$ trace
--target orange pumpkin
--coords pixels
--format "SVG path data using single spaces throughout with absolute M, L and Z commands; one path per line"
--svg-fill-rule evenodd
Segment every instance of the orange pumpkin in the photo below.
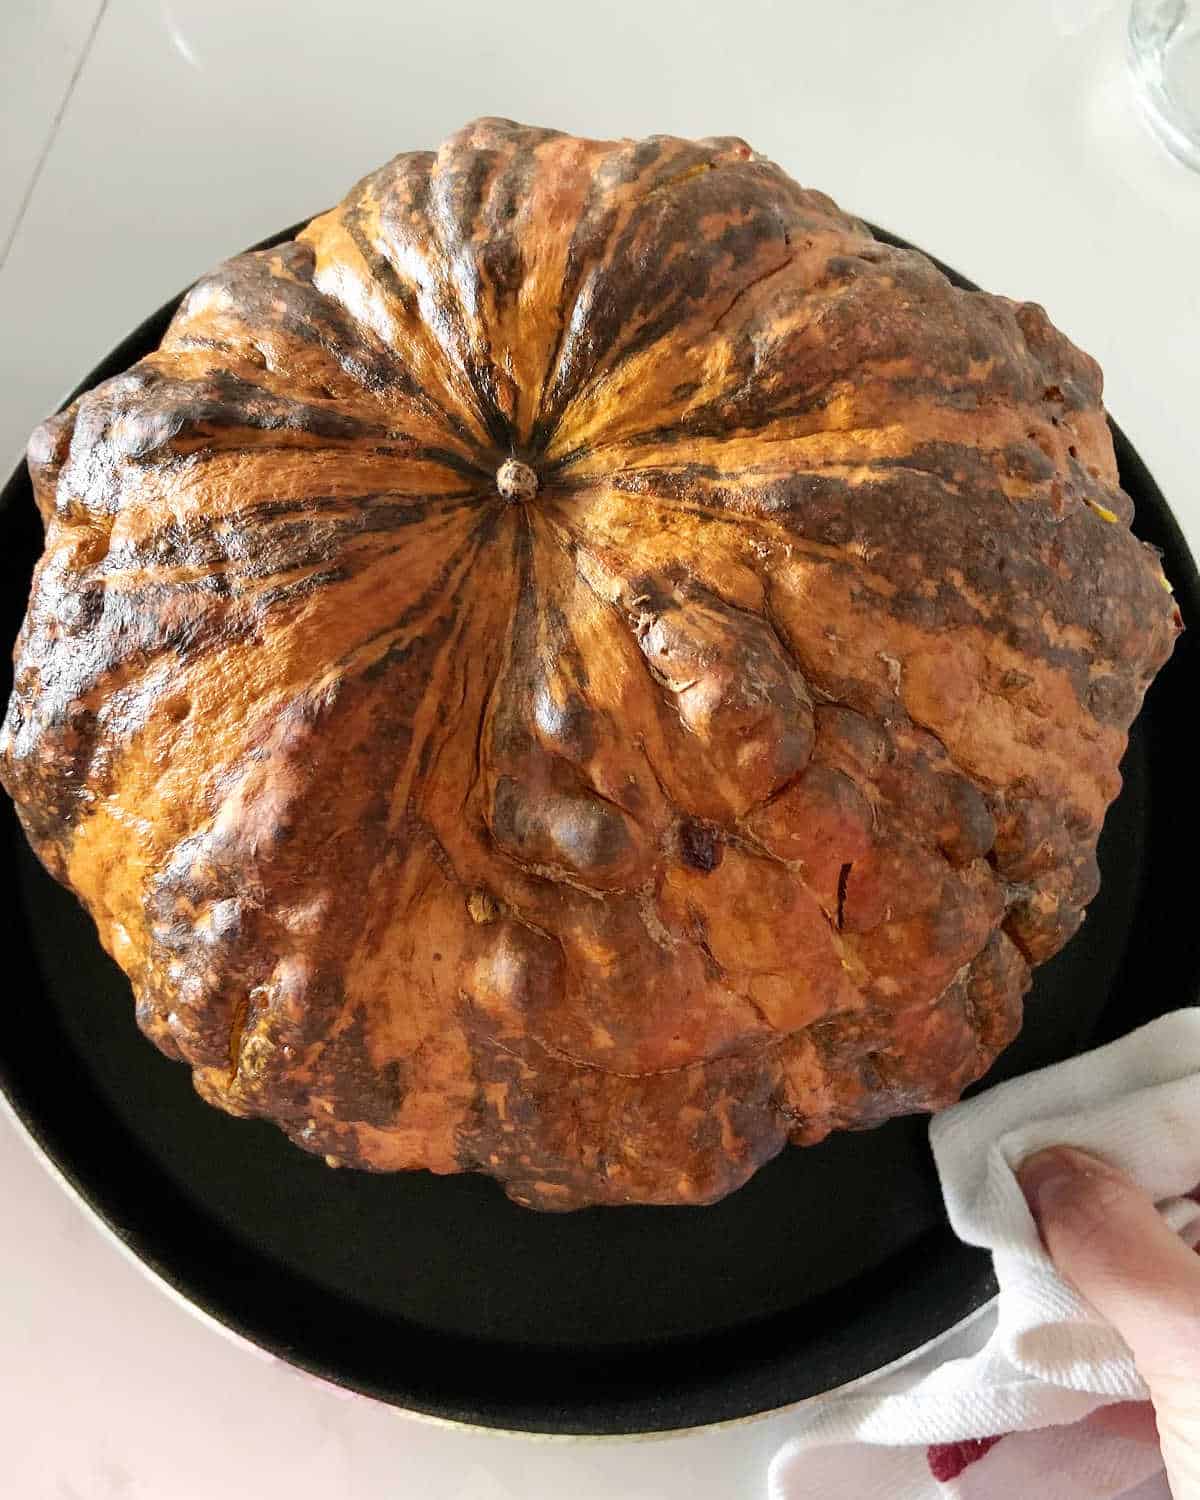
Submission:
M 1070 937 L 1096 887 L 1095 845 L 1132 718 L 1179 625 L 1155 558 L 1131 534 L 1100 397 L 1100 371 L 1031 305 L 955 289 L 925 257 L 878 243 L 862 225 L 735 139 L 599 142 L 483 119 L 431 152 L 399 155 L 286 245 L 227 261 L 187 295 L 158 350 L 38 429 L 28 457 L 46 529 L 2 740 L 3 776 L 40 858 L 80 897 L 135 990 L 139 1025 L 221 1109 L 268 1118 L 335 1165 L 491 1173 L 517 1201 L 540 1207 L 719 1199 L 783 1146 L 953 1101 L 1016 1033 L 1030 970 Z

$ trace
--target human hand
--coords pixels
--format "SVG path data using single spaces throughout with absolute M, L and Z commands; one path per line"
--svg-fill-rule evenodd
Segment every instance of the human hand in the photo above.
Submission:
M 1116 1167 L 1074 1148 L 1055 1147 L 1034 1154 L 1020 1166 L 1017 1176 L 1054 1265 L 1125 1339 L 1149 1391 L 1166 1468 L 1175 1500 L 1200 1500 L 1200 1258 L 1165 1224 L 1148 1196 Z M 1128 1405 L 1109 1410 L 1110 1424 L 1136 1434 Z

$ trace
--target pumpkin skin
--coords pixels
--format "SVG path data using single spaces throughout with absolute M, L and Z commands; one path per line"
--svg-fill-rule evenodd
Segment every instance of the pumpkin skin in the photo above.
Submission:
M 877 243 L 863 225 L 734 139 L 599 142 L 481 119 L 432 152 L 399 155 L 288 244 L 225 262 L 186 296 L 158 351 L 42 425 L 28 459 L 46 529 L 0 746 L 3 781 L 45 866 L 80 897 L 134 989 L 139 1026 L 223 1110 L 270 1119 L 333 1165 L 492 1174 L 517 1202 L 540 1208 L 719 1200 L 783 1147 L 953 1102 L 1017 1033 L 1031 969 L 1070 938 L 1097 886 L 1096 843 L 1132 719 L 1180 624 L 1154 554 L 1132 536 L 1102 407 L 1100 371 L 1031 305 L 954 289 L 924 256 Z

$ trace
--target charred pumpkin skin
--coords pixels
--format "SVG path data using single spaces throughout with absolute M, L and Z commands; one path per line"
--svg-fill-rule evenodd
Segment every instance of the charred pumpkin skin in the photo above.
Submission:
M 188 294 L 158 351 L 38 429 L 28 459 L 46 529 L 2 739 L 3 776 L 40 858 L 84 902 L 135 991 L 139 1025 L 223 1110 L 267 1118 L 333 1163 L 383 1170 L 485 1171 L 524 1204 L 699 1203 L 720 1199 L 783 1146 L 952 1102 L 1017 1032 L 1030 970 L 1070 938 L 1096 888 L 1095 846 L 1131 721 L 1179 626 L 1154 555 L 1133 538 L 1101 404 L 1101 372 L 1031 305 L 957 290 L 920 254 L 893 249 L 735 139 L 603 142 L 483 119 L 430 153 L 399 155 L 287 245 L 227 261 Z

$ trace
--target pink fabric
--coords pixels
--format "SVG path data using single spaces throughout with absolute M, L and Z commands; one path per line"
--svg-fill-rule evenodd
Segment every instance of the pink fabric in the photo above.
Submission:
M 999 1441 L 1003 1435 L 970 1439 L 954 1443 L 929 1446 L 926 1451 L 927 1460 L 931 1474 L 941 1485 L 958 1478 L 966 1468 L 980 1459 Z

